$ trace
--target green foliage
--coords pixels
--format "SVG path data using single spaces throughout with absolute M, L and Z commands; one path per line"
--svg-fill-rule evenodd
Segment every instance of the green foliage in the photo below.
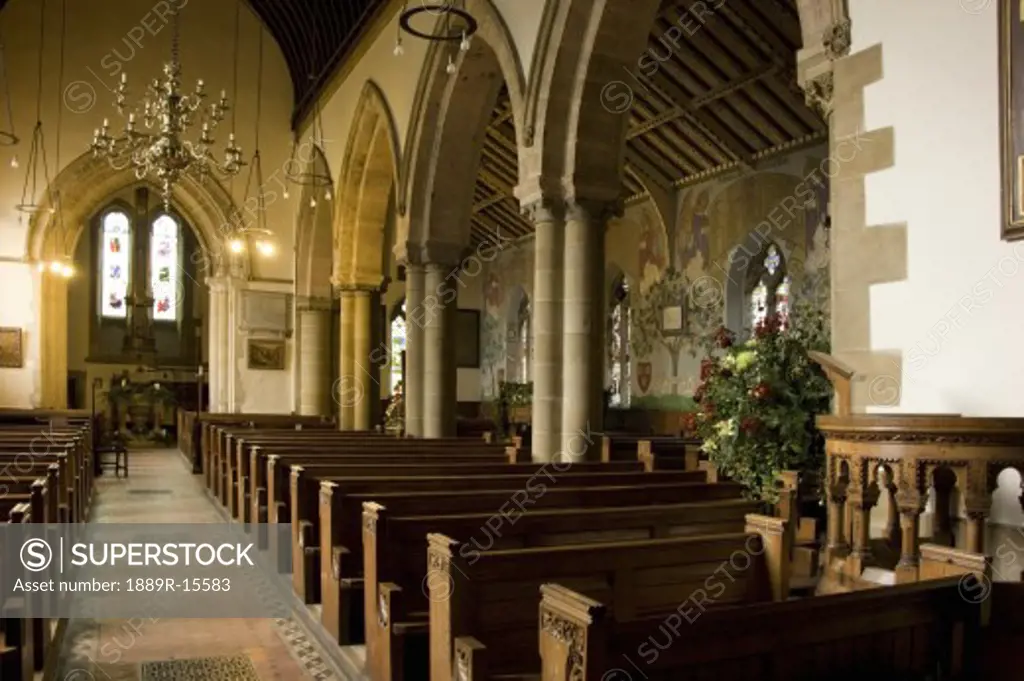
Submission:
M 532 394 L 533 386 L 532 382 L 520 383 L 506 381 L 499 384 L 499 402 L 508 407 L 527 406 L 532 403 Z
M 630 407 L 652 411 L 679 411 L 692 412 L 696 411 L 698 407 L 693 398 L 687 395 L 645 395 L 632 398 Z
M 718 346 L 715 354 L 706 358 L 701 365 L 701 384 L 694 396 L 701 408 L 697 421 L 698 434 L 704 440 L 703 449 L 721 472 L 744 485 L 750 497 L 772 501 L 777 499 L 775 483 L 778 473 L 786 469 L 819 473 L 824 463 L 823 442 L 815 427 L 814 417 L 829 410 L 832 391 L 830 384 L 818 366 L 808 356 L 808 351 L 829 351 L 827 316 L 812 300 L 793 307 L 788 328 L 780 330 L 778 317 L 770 317 L 756 329 L 752 339 L 740 345 L 733 345 L 731 334 L 722 328 L 717 336 Z

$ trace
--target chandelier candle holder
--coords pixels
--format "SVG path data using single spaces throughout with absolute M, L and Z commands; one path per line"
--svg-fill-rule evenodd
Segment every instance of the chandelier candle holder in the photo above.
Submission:
M 3 89 L 6 105 L 6 122 L 3 128 L 0 128 L 0 147 L 12 147 L 18 145 L 20 141 L 15 132 L 10 83 L 7 67 L 6 51 L 4 44 L 0 40 L 0 78 L 3 82 Z M 16 152 L 9 161 L 10 167 L 15 169 L 20 166 Z
M 399 17 L 399 29 L 394 50 L 395 56 L 400 56 L 405 52 L 402 43 L 402 31 L 428 41 L 442 43 L 458 43 L 460 52 L 469 52 L 471 39 L 478 29 L 478 21 L 465 9 L 465 0 L 449 0 L 443 3 L 420 3 L 411 8 L 406 2 Z M 413 19 L 424 14 L 439 18 L 439 24 L 434 32 L 421 31 L 412 25 Z M 452 76 L 457 70 L 453 56 L 449 53 L 446 72 Z
M 179 12 L 174 11 L 171 61 L 164 65 L 162 78 L 152 80 L 141 103 L 141 111 L 129 111 L 126 105 L 129 95 L 127 74 L 123 73 L 115 95 L 115 106 L 120 116 L 127 116 L 123 132 L 116 137 L 111 135 L 109 119 L 104 119 L 102 127 L 95 130 L 91 148 L 95 156 L 106 158 L 115 170 L 134 169 L 137 180 L 150 176 L 160 187 L 165 209 L 169 209 L 173 188 L 186 175 L 203 182 L 213 173 L 227 178 L 236 175 L 244 165 L 242 150 L 236 143 L 234 132 L 230 133 L 221 162 L 214 154 L 214 133 L 230 109 L 225 91 L 221 91 L 219 100 L 204 108 L 207 97 L 204 80 L 199 79 L 192 94 L 182 94 L 181 71 L 179 52 Z M 199 128 L 198 139 L 186 139 L 198 124 Z

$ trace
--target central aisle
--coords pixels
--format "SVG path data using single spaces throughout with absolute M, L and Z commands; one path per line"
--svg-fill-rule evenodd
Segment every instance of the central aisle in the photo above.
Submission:
M 70 621 L 57 678 L 61 681 L 148 681 L 152 678 L 185 681 L 288 681 L 338 679 L 314 644 L 291 620 L 257 619 L 170 619 L 151 622 L 144 620 L 79 620 Z M 176 449 L 130 452 L 130 478 L 116 479 L 111 471 L 97 479 L 91 523 L 143 523 L 164 524 L 217 523 L 226 522 Z M 197 660 L 189 664 L 166 664 L 170 660 Z

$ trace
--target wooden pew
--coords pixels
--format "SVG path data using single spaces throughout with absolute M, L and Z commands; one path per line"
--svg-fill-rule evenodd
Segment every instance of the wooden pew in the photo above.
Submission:
M 491 675 L 534 675 L 542 669 L 537 647 L 539 631 L 535 595 L 543 583 L 556 582 L 576 588 L 588 597 L 603 602 L 624 620 L 675 614 L 681 603 L 711 610 L 733 605 L 784 600 L 788 596 L 786 531 L 782 519 L 750 515 L 746 532 L 667 539 L 490 551 L 465 559 L 459 542 L 439 533 L 428 535 L 429 664 L 431 681 L 452 681 L 454 660 L 461 660 L 465 649 L 472 649 L 471 659 L 484 659 Z M 400 587 L 382 583 L 380 596 L 385 632 L 391 623 L 408 620 Z M 462 665 L 458 666 L 458 681 L 463 681 Z
M 663 469 L 697 470 L 700 457 L 700 441 L 689 438 L 624 434 L 603 434 L 601 438 L 601 460 L 607 462 L 637 458 L 643 461 L 649 458 L 656 458 L 658 462 L 657 467 Z
M 547 484 L 579 489 L 617 485 L 699 484 L 704 480 L 701 472 L 623 473 L 587 472 L 578 474 L 568 464 L 563 471 L 540 464 L 535 467 L 527 465 L 527 471 L 489 475 L 474 475 L 466 474 L 431 476 L 356 476 L 349 473 L 336 474 L 332 468 L 321 469 L 320 477 L 314 477 L 302 466 L 292 466 L 291 483 L 291 517 L 293 582 L 297 594 L 309 603 L 320 602 L 320 580 L 314 578 L 321 562 L 319 492 L 323 485 L 330 485 L 338 516 L 333 524 L 334 538 L 333 546 L 342 545 L 349 553 L 349 560 L 356 566 L 362 566 L 360 523 L 362 507 L 344 509 L 342 502 L 347 495 L 376 493 L 463 490 L 505 490 L 507 495 L 537 493 Z
M 374 681 L 389 681 L 392 667 L 402 667 L 403 637 L 381 641 L 380 621 L 388 619 L 379 610 L 379 584 L 390 583 L 403 590 L 406 613 L 428 612 L 428 603 L 423 587 L 428 577 L 425 535 L 436 533 L 460 539 L 460 556 L 472 562 L 483 551 L 585 543 L 630 541 L 684 536 L 743 532 L 746 528 L 746 516 L 760 510 L 761 503 L 738 499 L 728 501 L 629 507 L 571 508 L 552 510 L 531 510 L 509 517 L 493 513 L 471 513 L 452 515 L 395 516 L 386 508 L 374 502 L 364 504 L 363 518 L 364 594 L 367 664 Z M 403 629 L 402 623 L 394 623 L 389 632 Z
M 387 508 L 395 515 L 442 515 L 466 513 L 507 513 L 528 507 L 532 509 L 589 508 L 616 506 L 633 506 L 716 501 L 741 498 L 742 488 L 735 483 L 713 484 L 691 482 L 578 488 L 549 485 L 532 493 L 523 488 L 507 490 L 490 489 L 472 490 L 458 485 L 449 490 L 357 493 L 341 494 L 330 481 L 321 484 L 319 499 L 319 554 L 324 627 L 342 643 L 360 642 L 362 630 L 350 624 L 357 617 L 361 619 L 363 610 L 357 606 L 363 602 L 362 561 L 353 560 L 354 551 L 362 552 L 360 521 L 364 502 L 375 502 Z
M 835 680 L 922 681 L 926 679 L 981 679 L 975 673 L 984 622 L 981 609 L 963 598 L 958 577 L 784 602 L 700 611 L 682 610 L 660 618 L 635 618 L 608 599 L 588 597 L 553 583 L 543 586 L 539 617 L 542 681 L 604 681 L 637 664 L 647 679 L 714 679 L 718 681 L 804 681 Z M 456 660 L 460 681 L 479 681 L 493 677 L 496 668 L 487 669 L 486 654 L 470 639 L 457 642 Z

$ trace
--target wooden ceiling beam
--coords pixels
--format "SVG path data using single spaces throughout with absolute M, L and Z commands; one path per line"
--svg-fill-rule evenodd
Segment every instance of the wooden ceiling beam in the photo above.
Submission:
M 473 213 L 479 213 L 496 204 L 501 202 L 507 198 L 507 196 L 499 193 L 495 193 L 482 200 L 473 205 Z

